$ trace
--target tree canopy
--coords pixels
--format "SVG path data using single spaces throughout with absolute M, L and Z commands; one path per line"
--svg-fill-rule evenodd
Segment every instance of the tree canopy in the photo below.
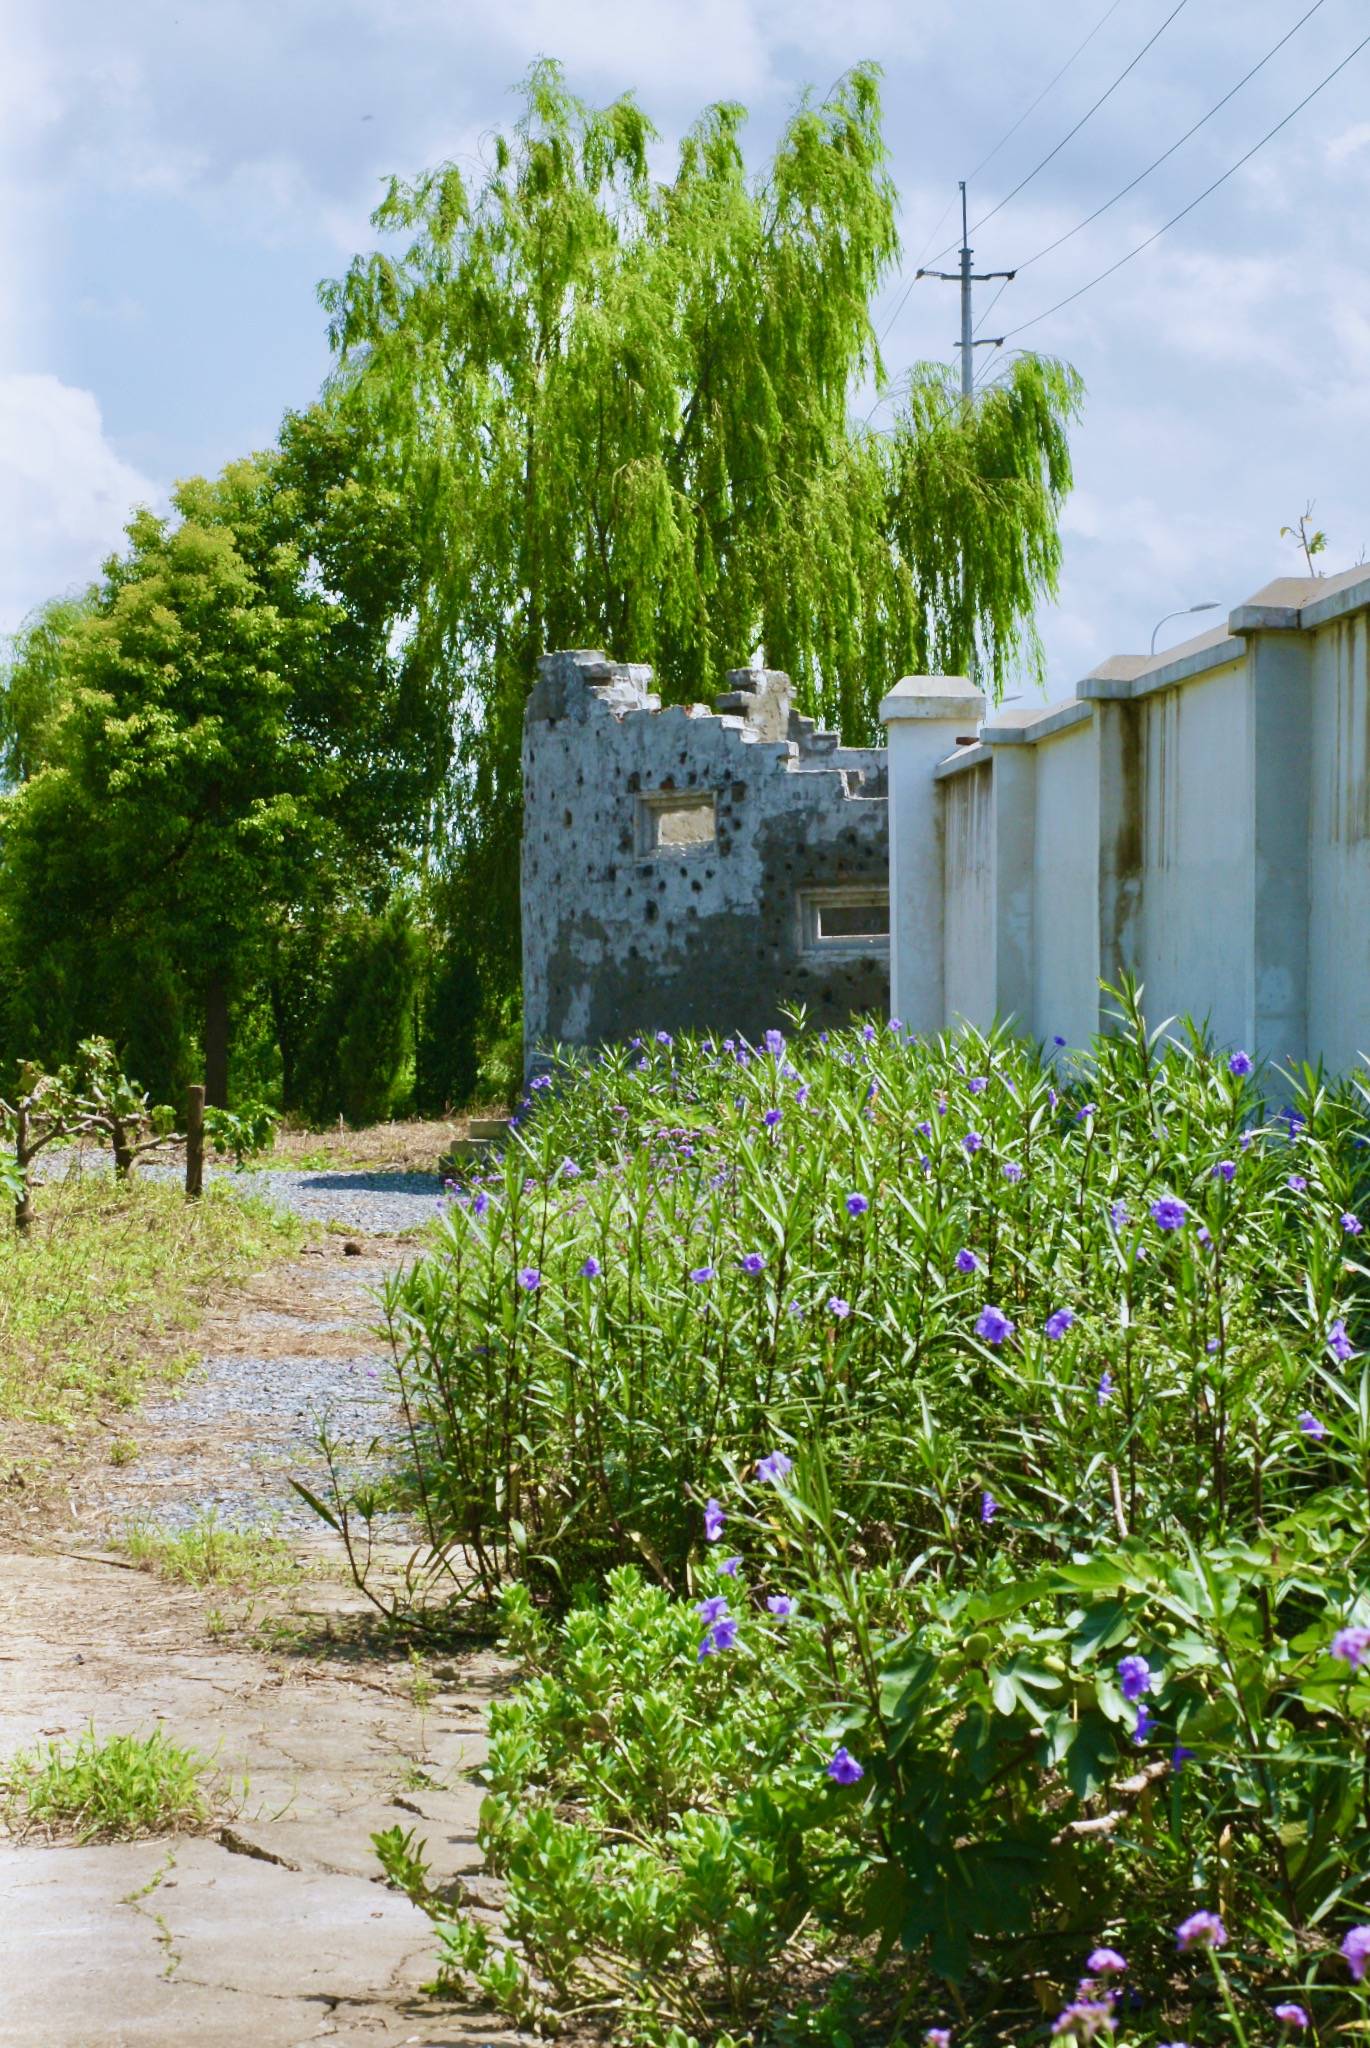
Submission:
M 447 757 L 445 722 L 411 714 L 402 668 L 317 580 L 302 506 L 279 456 L 233 464 L 216 483 L 194 478 L 177 489 L 171 519 L 139 511 L 128 527 L 128 545 L 84 604 L 44 613 L 21 641 L 6 690 L 11 759 L 23 778 L 4 803 L 0 948 L 5 968 L 6 1039 L 49 1051 L 97 1027 L 113 1031 L 139 1075 L 163 1089 L 176 1081 L 185 1038 L 198 1036 L 210 1101 L 226 1100 L 230 1002 L 269 971 L 272 952 L 290 927 L 306 926 L 343 890 L 384 878 L 417 835 Z
M 886 388 L 870 307 L 898 252 L 875 69 L 851 70 L 824 103 L 800 105 L 762 177 L 747 174 L 739 105 L 711 106 L 683 141 L 673 178 L 652 176 L 653 128 L 631 96 L 594 111 L 572 96 L 553 62 L 531 70 L 513 136 L 495 138 L 478 185 L 453 163 L 390 189 L 373 223 L 408 238 L 402 253 L 364 256 L 322 291 L 337 357 L 331 395 L 419 511 L 412 633 L 451 680 L 458 721 L 455 868 L 482 953 L 516 972 L 519 749 L 523 700 L 545 649 L 600 644 L 619 658 L 652 661 L 668 701 L 707 696 L 725 668 L 761 654 L 795 678 L 801 703 L 857 741 L 876 736 L 875 706 L 898 673 L 976 665 L 995 691 L 1014 664 L 1039 660 L 1031 609 L 1056 582 L 1058 509 L 1071 480 L 1066 430 L 1079 398 L 1076 378 L 1060 364 L 1027 357 L 967 406 L 942 367 L 916 368 L 879 427 L 852 418 L 857 387 Z

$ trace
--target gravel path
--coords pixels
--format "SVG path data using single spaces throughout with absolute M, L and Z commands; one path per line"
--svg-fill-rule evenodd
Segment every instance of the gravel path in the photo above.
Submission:
M 234 1526 L 269 1524 L 288 1534 L 319 1534 L 321 1523 L 288 1483 L 292 1475 L 327 1499 L 328 1473 L 318 1442 L 322 1427 L 341 1448 L 348 1469 L 375 1475 L 389 1463 L 403 1427 L 388 1385 L 389 1355 L 376 1296 L 387 1275 L 414 1258 L 422 1243 L 417 1234 L 436 1213 L 443 1183 L 436 1176 L 371 1170 L 222 1170 L 215 1177 L 315 1223 L 334 1226 L 295 1259 L 274 1263 L 207 1314 L 195 1337 L 200 1362 L 175 1396 L 149 1402 L 128 1427 L 139 1448 L 131 1463 L 101 1471 L 81 1501 L 81 1519 L 109 1535 L 134 1519 L 179 1529 L 210 1512 Z M 411 1532 L 401 1518 L 388 1515 L 374 1525 L 377 1536 L 405 1539 Z
M 207 1178 L 227 1182 L 312 1222 L 331 1223 L 362 1235 L 396 1236 L 421 1228 L 438 1214 L 444 1184 L 437 1175 L 369 1169 L 358 1171 L 336 1169 L 306 1170 L 264 1167 L 238 1172 L 231 1168 L 207 1167 Z M 149 1168 L 169 1177 L 179 1177 L 179 1167 Z

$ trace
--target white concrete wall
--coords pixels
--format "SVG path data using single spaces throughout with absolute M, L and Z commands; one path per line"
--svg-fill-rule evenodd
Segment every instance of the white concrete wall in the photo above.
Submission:
M 944 1023 L 964 1021 L 984 1029 L 992 1020 L 995 1011 L 993 882 L 995 869 L 992 806 L 992 764 L 987 754 L 941 783 L 944 856 Z
M 1253 878 L 1249 780 L 1246 759 L 1246 680 L 1244 664 L 1234 663 L 1142 700 L 1136 708 L 1141 740 L 1142 863 L 1136 972 L 1146 985 L 1148 1015 L 1154 1020 L 1187 1011 L 1206 1017 L 1218 1039 L 1236 1045 L 1249 1037 L 1253 954 Z M 1203 962 L 1202 1002 L 1196 1001 L 1196 964 Z
M 947 755 L 930 770 L 891 749 L 891 801 L 911 833 L 923 818 L 923 886 L 941 885 L 937 903 L 912 899 L 892 875 L 892 918 L 943 930 L 938 968 L 908 951 L 893 973 L 892 1008 L 943 1029 L 961 1018 L 983 1028 L 999 1015 L 1039 1038 L 1084 1044 L 1108 1014 L 1098 986 L 1129 972 L 1142 982 L 1150 1021 L 1182 1012 L 1208 1022 L 1217 1040 L 1278 1061 L 1320 1057 L 1337 1073 L 1370 1055 L 1370 576 L 1361 568 L 1333 578 L 1280 579 L 1233 612 L 1225 626 L 1154 658 L 1114 657 L 1059 705 L 990 714 L 976 747 Z
M 1024 1026 L 1048 1039 L 1060 1034 L 1072 1045 L 1086 1043 L 1098 1023 L 1097 968 L 1099 920 L 1098 885 L 1098 769 L 1096 732 L 1092 718 L 1036 745 L 1035 859 L 1033 877 L 1034 942 L 1030 1008 Z

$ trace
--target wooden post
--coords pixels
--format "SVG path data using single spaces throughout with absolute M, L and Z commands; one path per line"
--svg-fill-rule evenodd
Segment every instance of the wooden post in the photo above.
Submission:
M 185 1188 L 187 1197 L 193 1199 L 201 1196 L 203 1187 L 205 1086 L 196 1084 L 188 1087 L 186 1117 L 186 1167 Z

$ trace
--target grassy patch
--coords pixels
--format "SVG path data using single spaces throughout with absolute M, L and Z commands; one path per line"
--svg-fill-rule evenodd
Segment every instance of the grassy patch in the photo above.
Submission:
M 91 1726 L 69 1747 L 54 1743 L 15 1755 L 0 1778 L 6 1818 L 22 1831 L 36 1827 L 74 1834 L 78 1841 L 132 1839 L 202 1825 L 211 1810 L 201 1782 L 208 1767 L 206 1759 L 169 1741 L 160 1730 L 144 1737 L 126 1734 L 99 1739 Z
M 173 1582 L 195 1587 L 226 1586 L 256 1589 L 293 1582 L 306 1571 L 283 1538 L 271 1529 L 242 1529 L 222 1524 L 212 1510 L 184 1529 L 170 1529 L 144 1522 L 131 1524 L 124 1534 L 124 1546 L 133 1562 Z
M 214 1186 L 199 1204 L 188 1204 L 175 1184 L 137 1179 L 120 1188 L 104 1177 L 73 1176 L 38 1188 L 35 1225 L 24 1240 L 0 1222 L 0 1420 L 71 1425 L 109 1408 L 126 1409 L 136 1404 L 152 1372 L 168 1370 L 160 1343 L 193 1326 L 204 1295 L 241 1279 L 268 1258 L 295 1250 L 302 1237 L 301 1224 L 260 1202 Z

